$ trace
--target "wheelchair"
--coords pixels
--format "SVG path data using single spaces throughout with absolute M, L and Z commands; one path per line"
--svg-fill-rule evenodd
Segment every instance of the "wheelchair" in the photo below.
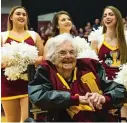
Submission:
M 29 122 L 33 123 L 36 122 L 49 122 L 47 119 L 48 111 L 42 111 L 41 108 L 38 107 L 31 103 L 30 99 L 29 102 L 29 116 L 24 122 L 24 123 Z M 34 78 L 34 77 L 36 70 L 34 65 L 29 65 L 27 69 L 28 75 L 28 80 L 29 82 L 33 80 Z M 121 117 L 121 107 L 119 107 L 114 114 L 117 118 L 118 120 L 118 122 L 123 122 L 121 121 L 127 122 L 127 118 L 123 117 Z M 127 104 L 125 104 L 126 105 L 127 107 Z

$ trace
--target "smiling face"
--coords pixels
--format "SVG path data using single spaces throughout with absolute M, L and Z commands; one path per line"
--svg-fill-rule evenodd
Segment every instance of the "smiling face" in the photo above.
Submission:
M 10 17 L 10 21 L 11 21 L 13 26 L 16 25 L 14 26 L 24 27 L 25 27 L 25 26 L 27 23 L 28 16 L 26 12 L 23 8 L 17 8 Z
M 112 10 L 108 8 L 106 8 L 103 15 L 103 22 L 106 27 L 115 27 L 116 23 L 117 19 L 116 21 L 116 17 Z
M 60 16 L 59 14 L 58 20 L 58 24 L 57 28 L 59 29 L 59 32 L 63 32 L 66 33 L 70 32 L 70 31 L 72 27 L 72 22 L 69 16 L 65 14 L 61 14 Z
M 74 68 L 76 64 L 76 51 L 75 51 L 73 46 L 71 42 L 67 41 L 58 46 L 56 54 L 54 59 L 54 63 L 59 73 L 60 72 L 62 71 L 63 72 L 71 70 L 71 72 Z

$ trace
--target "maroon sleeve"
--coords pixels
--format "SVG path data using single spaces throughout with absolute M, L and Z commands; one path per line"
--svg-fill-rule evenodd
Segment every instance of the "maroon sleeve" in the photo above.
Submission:
M 105 99 L 106 97 L 106 101 L 103 105 L 103 109 L 111 109 L 112 108 L 112 104 L 111 97 L 108 95 L 104 95 Z
M 77 95 L 75 96 L 71 96 L 72 104 L 73 105 L 79 105 L 79 96 Z

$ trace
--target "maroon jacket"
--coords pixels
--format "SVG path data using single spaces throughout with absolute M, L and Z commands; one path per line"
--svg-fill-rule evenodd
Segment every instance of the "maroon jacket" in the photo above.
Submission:
M 115 121 L 113 117 L 108 113 L 108 109 L 110 109 L 116 106 L 120 105 L 125 98 L 125 92 L 126 90 L 123 85 L 118 84 L 112 81 L 106 81 L 105 78 L 105 74 L 104 70 L 99 62 L 95 60 L 91 59 L 85 59 L 87 58 L 83 59 L 79 59 L 77 60 L 77 64 L 73 72 L 73 77 L 71 83 L 68 83 L 57 71 L 55 67 L 51 62 L 47 61 L 43 62 L 41 66 L 39 66 L 35 75 L 35 77 L 33 81 L 29 83 L 28 90 L 29 96 L 32 102 L 38 106 L 42 108 L 42 110 L 49 110 L 49 121 L 60 121 L 64 120 L 64 122 L 68 121 L 67 117 L 64 117 L 63 112 L 69 114 L 70 119 L 80 122 L 91 121 L 91 122 L 104 121 Z M 106 98 L 106 102 L 103 106 L 103 110 L 96 110 L 96 112 L 92 111 L 90 107 L 88 106 L 82 106 L 79 104 L 79 100 L 78 95 L 84 95 L 88 92 L 97 92 L 103 94 Z

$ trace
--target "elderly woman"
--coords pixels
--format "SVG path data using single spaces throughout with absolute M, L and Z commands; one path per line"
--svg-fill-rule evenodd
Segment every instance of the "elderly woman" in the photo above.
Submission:
M 33 81 L 29 82 L 28 91 L 30 99 L 34 104 L 38 106 L 43 110 L 49 110 L 47 115 L 48 121 L 59 122 L 75 121 L 76 122 L 95 122 L 102 121 L 100 122 L 116 121 L 116 119 L 113 115 L 109 113 L 109 109 L 115 108 L 122 105 L 124 103 L 127 92 L 124 86 L 113 81 L 105 81 L 105 73 L 103 68 L 101 64 L 96 60 L 88 58 L 84 58 L 76 59 L 78 51 L 77 45 L 73 43 L 73 38 L 66 34 L 62 34 L 50 39 L 50 43 L 48 43 L 48 51 L 46 55 L 46 60 L 38 67 Z

